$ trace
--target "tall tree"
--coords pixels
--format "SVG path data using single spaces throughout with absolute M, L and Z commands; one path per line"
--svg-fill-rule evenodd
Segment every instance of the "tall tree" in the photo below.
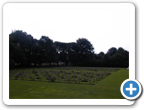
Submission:
M 41 63 L 50 63 L 51 65 L 51 62 L 55 62 L 56 54 L 56 50 L 55 46 L 53 42 L 53 40 L 46 36 L 41 36 L 40 41 L 39 39 L 39 44 L 41 47 L 42 48 L 41 51 L 40 55 Z
M 113 47 L 109 49 L 107 53 L 108 55 L 113 56 L 117 51 L 118 50 L 114 47 Z
M 128 64 L 129 60 L 129 52 L 123 49 L 122 47 L 118 48 L 118 50 L 115 48 L 113 47 L 109 49 L 107 53 L 109 55 L 110 55 L 108 64 L 112 66 L 113 67 L 128 67 L 129 63 Z
M 68 65 L 69 59 L 68 47 L 69 49 L 68 44 L 69 43 L 65 43 L 56 41 L 55 43 L 54 43 L 56 47 L 56 51 L 59 59 L 59 61 L 64 62 L 65 62 L 66 65 Z
M 36 65 L 40 65 L 42 61 L 41 57 L 42 55 L 41 56 L 42 52 L 42 49 L 41 44 L 40 46 L 38 42 L 40 41 L 36 39 L 34 39 L 33 44 L 31 47 L 31 54 L 30 52 L 31 63 L 34 63 L 35 67 Z
M 94 53 L 94 48 L 90 41 L 89 41 L 85 38 L 80 38 L 76 41 L 80 48 L 79 53 L 79 59 L 81 63 L 82 67 L 83 66 L 87 65 L 87 61 L 92 58 L 92 57 Z
M 32 45 L 33 39 L 34 38 L 30 35 L 29 35 L 25 32 L 17 30 L 18 31 L 15 31 L 10 34 L 9 35 L 10 43 L 12 43 L 13 44 L 18 52 L 17 53 L 14 54 L 18 55 L 18 53 L 19 52 L 23 53 L 21 55 L 25 56 L 27 60 L 26 62 L 25 60 L 25 64 L 28 63 L 32 62 L 31 61 L 30 56 L 29 58 L 30 54 L 30 49 Z M 23 63 L 22 61 L 21 64 Z M 21 58 L 23 58 L 22 56 Z
M 66 43 L 57 41 L 53 43 L 53 40 L 46 36 L 41 36 L 40 40 L 35 39 L 30 35 L 25 32 L 17 30 L 9 34 L 9 60 L 10 68 L 13 68 L 15 64 L 16 63 L 21 66 L 30 66 L 33 62 L 35 66 L 36 64 L 40 65 L 44 63 L 49 63 L 51 64 L 52 62 L 57 63 L 60 61 L 65 63 L 67 66 L 69 62 L 75 66 L 94 66 L 121 67 L 128 67 L 129 65 L 129 52 L 125 50 L 121 47 L 117 49 L 113 47 L 108 50 L 106 54 L 102 52 L 98 53 L 100 54 L 95 54 L 94 52 L 94 48 L 90 41 L 88 39 L 84 38 L 80 38 L 75 42 Z
M 77 43 L 73 42 L 72 43 L 68 43 L 68 52 L 69 62 L 71 62 L 74 66 L 78 66 L 80 61 L 79 58 L 79 52 L 81 48 L 80 47 Z

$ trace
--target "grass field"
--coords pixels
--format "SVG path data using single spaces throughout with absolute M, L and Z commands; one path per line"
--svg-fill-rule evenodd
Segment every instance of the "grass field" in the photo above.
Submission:
M 100 69 L 94 68 L 85 68 L 87 69 L 79 68 L 55 68 L 51 69 L 37 69 L 37 71 L 34 70 L 36 69 L 19 69 L 10 71 L 9 84 L 9 98 L 12 99 L 123 99 L 123 97 L 120 92 L 120 88 L 121 84 L 124 80 L 129 78 L 129 70 L 127 69 L 122 68 L 118 70 L 108 69 L 98 68 Z M 55 78 L 54 82 L 47 78 L 51 75 L 51 78 Z M 16 74 L 20 75 L 17 79 L 16 75 L 17 76 Z M 103 74 L 105 73 L 112 73 L 110 74 Z M 83 77 L 85 80 L 87 81 L 83 81 Z M 32 78 L 29 77 L 32 75 Z M 50 72 L 45 72 L 48 71 Z

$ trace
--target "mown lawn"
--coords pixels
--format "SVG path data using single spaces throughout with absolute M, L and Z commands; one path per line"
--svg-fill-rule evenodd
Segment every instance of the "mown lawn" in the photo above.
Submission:
M 103 79 L 103 80 L 95 82 L 95 84 L 94 85 L 84 84 L 79 84 L 63 83 L 51 82 L 33 81 L 24 80 L 18 79 L 19 80 L 10 79 L 9 86 L 9 98 L 12 99 L 123 99 L 123 97 L 120 92 L 120 88 L 121 84 L 124 80 L 129 78 L 129 70 L 123 68 L 115 72 L 112 72 L 112 74 Z

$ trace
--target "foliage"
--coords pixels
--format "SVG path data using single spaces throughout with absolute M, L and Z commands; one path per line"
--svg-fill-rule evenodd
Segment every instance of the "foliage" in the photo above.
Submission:
M 10 69 L 13 69 L 15 65 L 18 66 L 25 67 L 36 66 L 34 67 L 41 66 L 79 66 L 98 67 L 129 67 L 129 52 L 125 50 L 121 47 L 117 49 L 115 47 L 111 47 L 106 54 L 104 52 L 100 52 L 99 54 L 94 53 L 94 48 L 90 41 L 88 39 L 84 38 L 80 38 L 76 40 L 76 42 L 65 43 L 63 42 L 55 41 L 55 42 L 47 36 L 41 36 L 40 40 L 35 39 L 30 35 L 25 32 L 18 30 L 9 34 L 9 52 L 10 66 L 9 64 Z
M 12 69 L 13 69 L 15 65 L 15 61 L 12 59 L 10 59 L 9 62 L 9 68 Z
M 61 82 L 59 81 L 66 83 L 70 83 L 87 84 L 92 84 L 92 82 L 96 82 L 102 80 L 111 74 L 111 72 L 116 71 L 119 69 L 117 68 L 105 68 L 87 67 L 69 67 L 61 68 L 63 67 L 58 67 L 56 68 L 52 68 L 44 69 L 40 68 L 26 69 L 22 69 L 16 72 L 15 70 L 11 70 L 9 74 L 10 74 L 9 78 L 11 79 L 28 80 L 39 81 L 56 82 Z
M 51 77 L 51 82 L 55 82 L 55 78 L 53 77 Z
M 108 55 L 113 56 L 117 51 L 118 50 L 114 47 L 113 47 L 109 49 L 107 53 Z

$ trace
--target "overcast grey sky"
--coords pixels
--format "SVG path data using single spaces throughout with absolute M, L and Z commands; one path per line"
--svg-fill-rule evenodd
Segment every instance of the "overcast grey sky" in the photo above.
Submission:
M 12 7 L 9 11 L 9 33 L 10 33 L 15 30 L 22 30 L 27 33 L 32 35 L 34 38 L 39 39 L 43 35 L 47 36 L 53 40 L 53 41 L 70 42 L 75 42 L 79 38 L 87 38 L 93 45 L 95 49 L 95 53 L 98 53 L 102 51 L 105 53 L 107 52 L 109 48 L 114 47 L 119 48 L 117 47 L 122 47 L 127 50 L 129 50 L 130 28 L 130 15 L 128 10 L 118 7 L 103 6 L 93 5 L 84 5 L 84 6 L 80 4 L 77 5 L 73 4 L 56 4 L 52 4 L 38 5 L 39 6 L 29 5 L 23 5 Z

